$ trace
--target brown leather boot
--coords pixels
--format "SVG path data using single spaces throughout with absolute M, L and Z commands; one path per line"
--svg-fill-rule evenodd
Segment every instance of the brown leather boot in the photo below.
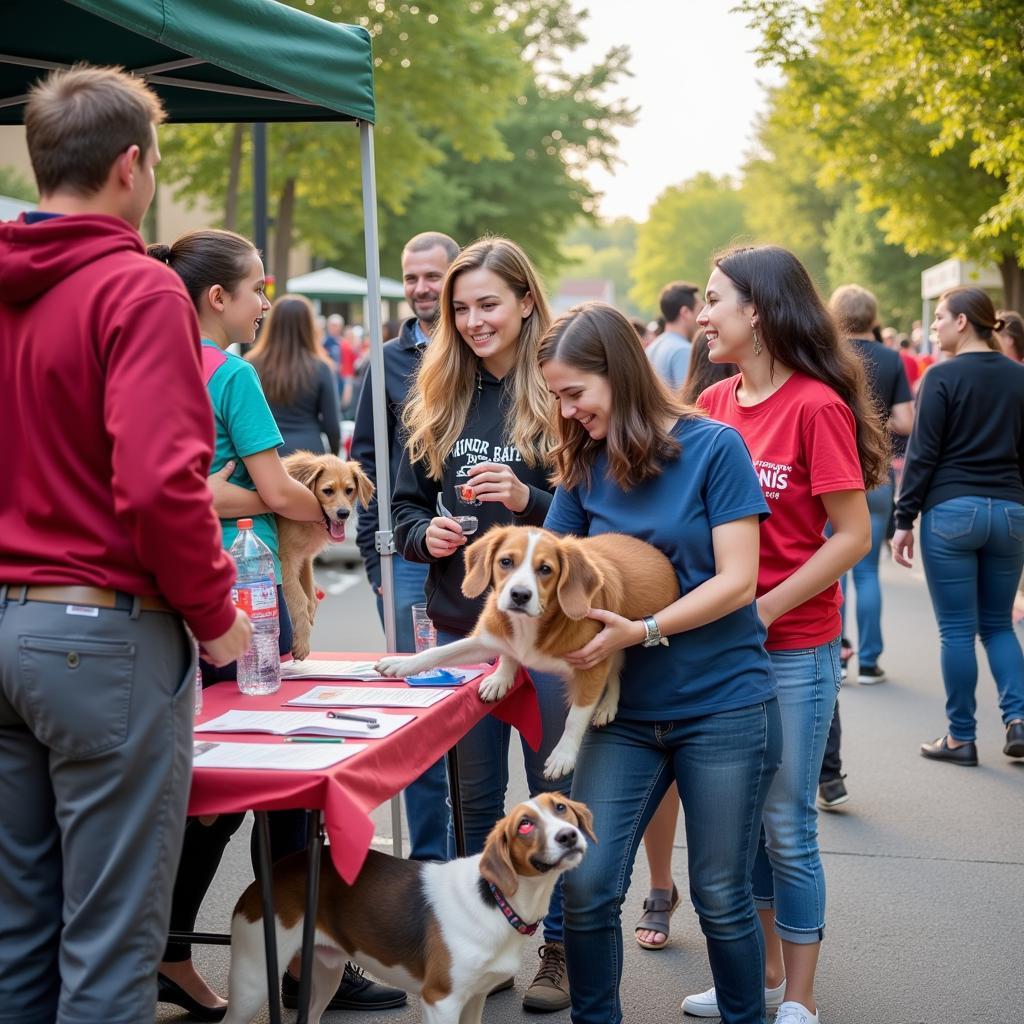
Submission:
M 568 1008 L 570 1004 L 564 945 L 560 942 L 548 942 L 537 950 L 541 960 L 541 965 L 523 1000 L 523 1009 L 542 1013 L 551 1012 Z

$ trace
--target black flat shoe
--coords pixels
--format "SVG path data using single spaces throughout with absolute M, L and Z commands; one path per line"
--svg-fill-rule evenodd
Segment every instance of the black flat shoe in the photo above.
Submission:
M 327 1007 L 327 1011 L 348 1010 L 365 1010 L 374 1011 L 404 1006 L 407 1002 L 407 993 L 403 990 L 371 981 L 356 964 L 348 962 L 337 990 Z M 298 1003 L 299 981 L 286 971 L 282 978 L 281 996 L 283 1007 L 291 1009 L 297 1008 Z
M 972 741 L 967 742 L 955 748 L 948 747 L 948 736 L 943 736 L 930 743 L 920 745 L 920 752 L 923 757 L 930 759 L 948 762 L 964 766 L 978 766 L 978 761 L 976 744 Z
M 1018 721 L 1012 721 L 1006 728 L 1006 743 L 1003 749 L 1004 754 L 1013 758 L 1024 758 L 1024 722 Z
M 205 1006 L 197 1001 L 175 982 L 163 975 L 158 973 L 158 1001 L 178 1006 L 187 1011 L 191 1017 L 197 1020 L 209 1022 L 218 1022 L 224 1019 L 227 1012 L 227 1006 L 215 1008 Z

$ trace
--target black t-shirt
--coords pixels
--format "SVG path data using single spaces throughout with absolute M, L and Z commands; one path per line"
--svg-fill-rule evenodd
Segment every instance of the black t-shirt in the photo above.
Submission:
M 872 395 L 883 416 L 883 422 L 888 420 L 895 405 L 912 401 L 912 396 L 902 360 L 898 353 L 877 342 L 852 337 L 849 342 L 864 362 Z

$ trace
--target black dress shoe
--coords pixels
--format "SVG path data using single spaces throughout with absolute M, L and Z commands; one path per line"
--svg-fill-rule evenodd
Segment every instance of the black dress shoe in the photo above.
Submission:
M 1014 721 L 1006 726 L 1006 743 L 1003 749 L 1004 754 L 1013 758 L 1020 758 L 1024 757 L 1024 722 L 1020 721 Z
M 348 961 L 337 991 L 326 1008 L 328 1011 L 347 1010 L 369 1010 L 373 1011 L 401 1007 L 407 1003 L 407 993 L 403 990 L 371 981 L 358 966 Z M 283 1006 L 294 1010 L 298 1005 L 299 981 L 286 972 L 283 976 L 281 993 Z
M 930 743 L 920 745 L 920 752 L 923 757 L 930 759 L 944 761 L 965 766 L 978 766 L 978 761 L 976 744 L 971 740 L 955 748 L 948 747 L 948 736 L 943 736 Z
M 193 1019 L 209 1022 L 218 1022 L 224 1019 L 227 1012 L 227 1006 L 214 1008 L 203 1005 L 196 1000 L 175 982 L 163 975 L 158 973 L 158 1002 L 167 1003 L 178 1006 L 186 1010 Z

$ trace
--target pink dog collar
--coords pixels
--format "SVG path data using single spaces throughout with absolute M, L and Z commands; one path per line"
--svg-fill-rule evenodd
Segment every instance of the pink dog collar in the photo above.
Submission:
M 497 904 L 512 927 L 521 934 L 527 936 L 534 935 L 539 925 L 539 921 L 529 925 L 521 919 L 510 906 L 501 890 L 491 881 L 486 880 Z

